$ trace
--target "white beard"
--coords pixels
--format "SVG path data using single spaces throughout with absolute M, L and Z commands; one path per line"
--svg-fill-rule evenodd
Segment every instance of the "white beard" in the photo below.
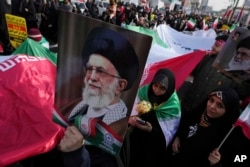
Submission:
M 83 88 L 82 96 L 83 98 L 83 103 L 89 106 L 89 108 L 94 108 L 92 109 L 98 110 L 104 107 L 109 105 L 115 98 L 115 92 L 118 85 L 119 84 L 117 79 L 114 79 L 114 81 L 110 83 L 105 87 L 101 87 L 101 90 L 93 90 L 90 88 L 89 87 L 89 83 L 90 85 L 91 81 L 90 79 L 88 83 L 86 80 L 86 79 L 84 80 L 85 84 L 85 88 Z
M 227 71 L 240 70 L 246 71 L 250 69 L 250 60 L 246 60 L 241 62 L 238 62 L 233 59 L 229 62 L 228 67 L 230 68 L 226 69 Z

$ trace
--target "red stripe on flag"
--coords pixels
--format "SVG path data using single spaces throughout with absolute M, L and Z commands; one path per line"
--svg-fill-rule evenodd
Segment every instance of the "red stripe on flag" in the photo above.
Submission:
M 241 127 L 244 134 L 249 140 L 250 138 L 250 102 L 247 107 L 245 109 L 241 114 L 240 116 L 235 123 L 234 126 L 239 126 Z
M 147 84 L 150 83 L 157 70 L 161 68 L 168 68 L 172 70 L 176 78 L 176 89 L 178 90 L 185 80 L 189 75 L 198 63 L 199 63 L 206 53 L 205 51 L 199 51 L 201 50 L 197 51 L 180 56 L 174 58 L 159 62 L 151 64 L 144 70 L 144 73 L 142 78 L 144 78 L 146 79 L 141 81 L 141 85 Z
M 250 138 L 250 125 L 248 123 L 241 120 L 237 120 L 235 124 L 235 126 L 240 126 L 241 127 L 244 134 L 249 140 Z

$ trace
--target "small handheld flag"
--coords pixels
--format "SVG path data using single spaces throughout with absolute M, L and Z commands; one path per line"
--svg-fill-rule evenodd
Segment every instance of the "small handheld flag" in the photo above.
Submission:
M 249 140 L 250 138 L 250 102 L 248 105 L 241 114 L 240 116 L 235 123 L 234 126 L 239 126 L 241 127 L 244 134 Z

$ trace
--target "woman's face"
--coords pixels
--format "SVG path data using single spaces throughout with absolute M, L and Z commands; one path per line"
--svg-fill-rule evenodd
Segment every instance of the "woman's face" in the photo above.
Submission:
M 218 118 L 222 117 L 225 114 L 226 110 L 225 112 L 225 107 L 221 99 L 218 97 L 214 95 L 215 96 L 212 96 L 208 99 L 207 104 L 207 116 L 209 116 L 211 118 Z
M 152 86 L 153 91 L 156 96 L 159 96 L 165 94 L 167 90 L 166 89 L 166 88 L 159 83 L 154 83 Z

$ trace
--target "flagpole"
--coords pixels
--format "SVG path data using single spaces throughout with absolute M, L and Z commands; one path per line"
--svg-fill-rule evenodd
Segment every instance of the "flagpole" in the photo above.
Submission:
M 243 13 L 243 12 L 245 9 L 244 10 L 245 6 L 246 0 L 245 0 L 243 5 L 237 18 L 236 21 L 237 22 L 239 23 L 241 20 Z
M 230 23 L 232 19 L 234 15 L 234 14 L 239 2 L 239 0 L 236 0 L 236 3 L 234 5 L 233 10 L 228 20 Z
M 224 138 L 221 142 L 219 146 L 218 147 L 218 152 L 219 150 L 229 136 L 234 129 L 236 127 L 233 125 L 232 127 Z

